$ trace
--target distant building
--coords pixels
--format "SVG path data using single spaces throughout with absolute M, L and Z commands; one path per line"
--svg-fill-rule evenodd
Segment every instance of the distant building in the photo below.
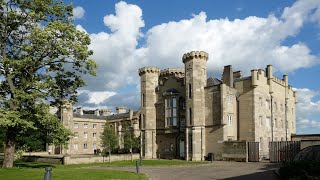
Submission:
M 141 135 L 141 155 L 146 158 L 156 158 L 160 154 L 162 158 L 178 158 L 196 161 L 202 160 L 209 152 L 214 153 L 217 158 L 221 157 L 223 141 L 242 140 L 260 142 L 260 157 L 268 157 L 268 144 L 272 141 L 283 141 L 291 139 L 291 135 L 296 133 L 296 126 L 295 105 L 297 101 L 296 94 L 288 83 L 288 76 L 284 75 L 282 79 L 274 77 L 272 65 L 268 65 L 266 69 L 251 70 L 251 75 L 243 77 L 241 71 L 233 71 L 232 66 L 225 66 L 221 80 L 211 77 L 207 78 L 206 69 L 208 54 L 201 51 L 193 51 L 183 55 L 182 59 L 185 69 L 167 69 L 161 70 L 156 67 L 144 67 L 138 70 L 141 80 L 141 106 L 138 112 L 121 113 L 121 109 L 117 115 L 112 115 L 98 111 L 90 115 L 83 113 L 79 108 L 75 113 L 71 109 L 64 114 L 68 120 L 63 123 L 79 135 L 70 140 L 69 154 L 92 153 L 94 148 L 101 148 L 99 143 L 102 130 L 101 126 L 106 122 L 112 122 L 116 132 L 121 136 L 121 122 L 130 121 L 134 127 L 136 136 Z M 94 133 L 97 133 L 94 140 Z M 95 123 L 97 127 L 93 128 Z

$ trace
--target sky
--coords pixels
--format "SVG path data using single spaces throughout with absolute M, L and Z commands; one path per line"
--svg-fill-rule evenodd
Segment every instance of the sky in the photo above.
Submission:
M 96 77 L 84 77 L 88 85 L 79 90 L 79 101 L 75 106 L 90 109 L 97 109 L 108 108 L 114 110 L 116 106 L 125 106 L 137 110 L 140 105 L 140 80 L 138 74 L 138 69 L 144 66 L 156 66 L 162 69 L 167 68 L 183 68 L 182 55 L 187 52 L 194 50 L 202 50 L 209 53 L 209 59 L 207 65 L 207 75 L 220 78 L 224 66 L 231 64 L 234 70 L 241 70 L 245 75 L 249 75 L 251 69 L 265 68 L 269 64 L 273 65 L 275 75 L 280 78 L 286 73 L 289 77 L 289 83 L 297 92 L 299 101 L 296 105 L 297 125 L 297 134 L 303 134 L 320 133 L 320 0 L 281 1 L 277 0 L 218 0 L 214 1 L 208 0 L 169 0 L 154 1 L 140 0 L 133 1 L 97 0 L 78 0 L 65 2 L 74 4 L 74 23 L 77 29 L 86 32 L 91 38 L 90 48 L 94 53 L 91 58 L 97 61 L 98 67 Z

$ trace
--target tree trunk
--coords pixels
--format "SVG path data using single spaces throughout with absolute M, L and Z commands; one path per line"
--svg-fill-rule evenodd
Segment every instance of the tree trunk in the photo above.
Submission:
M 14 132 L 13 130 L 12 132 L 12 128 L 9 128 L 6 133 L 5 149 L 4 152 L 3 168 L 11 168 L 13 167 L 14 157 L 16 141 L 16 136 Z
M 109 148 L 109 163 L 111 163 L 111 150 Z

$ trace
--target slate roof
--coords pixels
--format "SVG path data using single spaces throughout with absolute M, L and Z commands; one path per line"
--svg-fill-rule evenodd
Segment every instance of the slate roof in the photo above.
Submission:
M 222 84 L 222 81 L 216 78 L 210 77 L 207 79 L 207 85 L 208 87 L 217 85 Z

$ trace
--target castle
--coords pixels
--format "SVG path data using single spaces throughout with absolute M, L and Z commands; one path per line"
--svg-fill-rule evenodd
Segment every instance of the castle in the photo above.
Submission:
M 269 152 L 268 145 L 270 141 L 285 141 L 291 139 L 291 135 L 296 133 L 296 126 L 295 105 L 297 101 L 296 94 L 288 83 L 288 76 L 284 75 L 282 79 L 274 77 L 272 65 L 268 65 L 265 70 L 261 69 L 251 70 L 251 75 L 244 78 L 241 71 L 233 71 L 232 66 L 225 66 L 221 80 L 213 77 L 207 78 L 206 65 L 209 58 L 207 53 L 202 51 L 193 51 L 183 55 L 182 60 L 185 69 L 167 69 L 161 70 L 156 67 L 144 67 L 138 70 L 141 81 L 141 106 L 139 110 L 134 112 L 131 108 L 127 113 L 123 107 L 118 107 L 118 114 L 111 116 L 109 110 L 97 110 L 92 114 L 85 114 L 82 109 L 78 109 L 74 112 L 70 103 L 63 112 L 64 124 L 76 134 L 70 141 L 70 146 L 67 150 L 69 154 L 92 154 L 94 149 L 100 148 L 100 134 L 106 121 L 111 123 L 120 138 L 122 131 L 122 125 L 124 121 L 130 122 L 136 136 L 141 136 L 141 155 L 145 158 L 157 158 L 159 154 L 164 158 L 177 158 L 195 161 L 204 160 L 204 156 L 211 152 L 220 158 L 223 151 L 222 143 L 226 141 L 249 141 L 260 142 L 260 157 L 267 157 Z M 121 138 L 118 145 L 121 146 Z

